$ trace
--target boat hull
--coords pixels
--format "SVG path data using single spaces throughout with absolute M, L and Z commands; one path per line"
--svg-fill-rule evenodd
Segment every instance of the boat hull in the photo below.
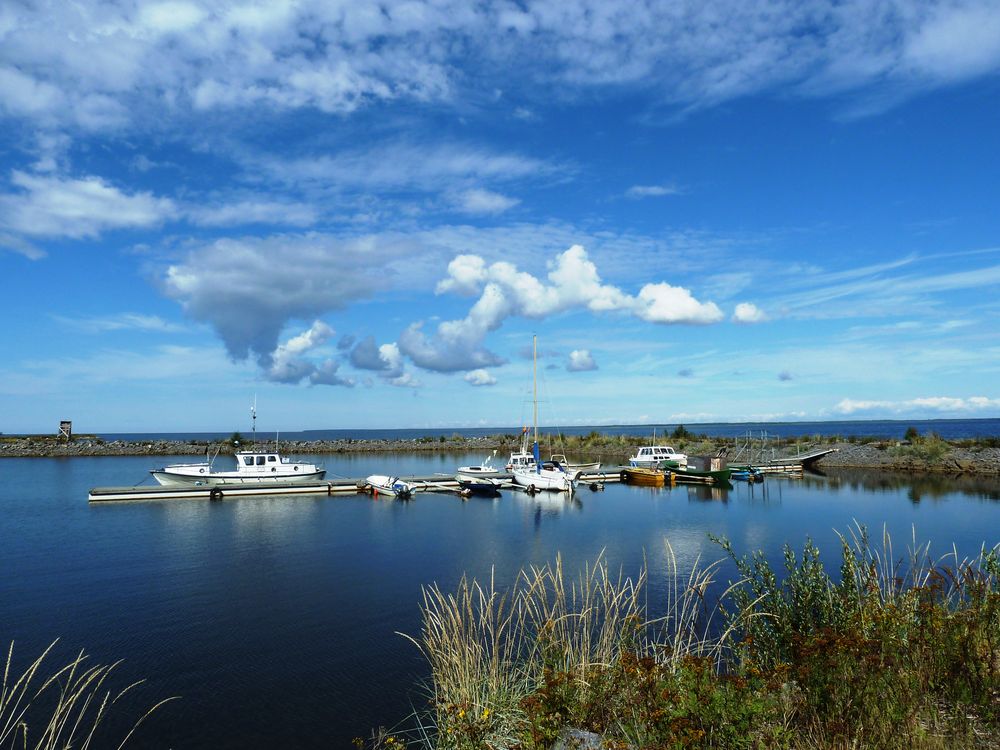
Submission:
M 373 475 L 368 477 L 366 481 L 368 485 L 376 495 L 380 493 L 389 494 L 401 499 L 407 499 L 412 495 L 413 489 L 412 485 L 395 477 L 383 475 Z
M 151 471 L 152 476 L 161 486 L 205 486 L 282 484 L 319 481 L 325 477 L 325 469 L 306 473 L 298 472 L 294 474 L 279 474 L 275 473 L 257 476 L 240 475 L 235 472 L 207 472 L 198 475 L 174 472 L 165 469 Z
M 625 482 L 631 485 L 648 486 L 663 486 L 670 482 L 671 475 L 667 472 L 655 468 L 639 467 L 632 467 L 623 470 L 622 475 Z
M 573 479 L 568 473 L 542 470 L 541 472 L 533 471 L 515 471 L 513 475 L 515 483 L 529 490 L 560 491 L 573 490 Z
M 712 471 L 699 471 L 687 469 L 667 469 L 666 471 L 672 475 L 677 482 L 682 483 L 728 483 L 731 477 L 732 471 L 728 469 Z

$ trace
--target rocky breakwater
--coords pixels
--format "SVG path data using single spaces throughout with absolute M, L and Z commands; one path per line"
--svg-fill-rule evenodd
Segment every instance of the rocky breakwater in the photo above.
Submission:
M 230 455 L 239 450 L 250 449 L 247 442 L 237 447 L 227 443 L 210 443 L 202 441 L 175 441 L 163 440 L 147 441 L 105 440 L 95 437 L 80 437 L 67 441 L 45 436 L 17 437 L 5 436 L 0 442 L 0 458 L 95 456 L 173 456 L 214 454 L 218 450 L 221 455 Z M 279 450 L 284 455 L 346 453 L 441 452 L 483 452 L 485 456 L 498 447 L 503 449 L 509 442 L 508 436 L 476 437 L 453 436 L 444 440 L 425 438 L 396 440 L 280 441 Z M 259 442 L 257 446 L 261 450 L 274 448 L 274 443 Z
M 862 443 L 838 442 L 832 445 L 838 450 L 818 461 L 819 468 L 858 468 L 917 473 L 1000 475 L 1000 448 L 986 443 L 978 444 L 971 441 L 950 442 L 938 439 L 926 439 L 917 441 L 883 441 Z

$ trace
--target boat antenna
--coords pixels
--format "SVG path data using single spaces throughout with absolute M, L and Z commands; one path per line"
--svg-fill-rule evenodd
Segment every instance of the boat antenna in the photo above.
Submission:
M 254 394 L 253 402 L 251 406 L 252 426 L 253 448 L 255 451 L 256 449 L 256 394 Z

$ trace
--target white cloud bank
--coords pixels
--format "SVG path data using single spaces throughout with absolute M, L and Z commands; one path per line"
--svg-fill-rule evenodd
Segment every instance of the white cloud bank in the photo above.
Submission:
M 288 110 L 306 108 L 344 115 L 378 102 L 465 102 L 469 85 L 524 91 L 530 98 L 586 96 L 595 86 L 653 90 L 659 100 L 684 106 L 704 106 L 780 87 L 806 97 L 850 91 L 872 91 L 891 101 L 931 88 L 993 73 L 1000 67 L 1000 19 L 991 0 L 828 3 L 796 0 L 651 2 L 637 6 L 627 0 L 471 4 L 462 0 L 386 0 L 379 4 L 301 0 L 292 4 L 208 1 L 134 3 L 81 0 L 73 3 L 7 3 L 0 18 L 0 114 L 92 130 L 121 127 L 162 112 L 246 109 Z
M 423 332 L 423 323 L 414 323 L 399 338 L 400 350 L 422 368 L 440 371 L 473 370 L 501 364 L 505 361 L 482 346 L 486 336 L 511 316 L 539 319 L 570 310 L 581 309 L 596 313 L 622 312 L 651 323 L 668 324 L 707 324 L 719 322 L 724 315 L 714 302 L 698 302 L 687 289 L 662 282 L 646 284 L 635 297 L 614 286 L 603 284 L 595 266 L 582 246 L 574 245 L 549 263 L 548 283 L 506 262 L 488 264 L 477 255 L 459 255 L 448 264 L 448 277 L 437 284 L 437 293 L 480 294 L 465 318 L 440 323 L 432 337 Z
M 899 401 L 862 400 L 844 399 L 836 405 L 835 410 L 838 414 L 849 415 L 872 413 L 883 413 L 896 414 L 926 412 L 935 413 L 975 414 L 991 410 L 1000 410 L 1000 399 L 981 396 L 964 398 L 941 396 L 925 397 Z

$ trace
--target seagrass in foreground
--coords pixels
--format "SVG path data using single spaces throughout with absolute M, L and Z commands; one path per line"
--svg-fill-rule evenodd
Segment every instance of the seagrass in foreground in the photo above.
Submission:
M 775 572 L 762 553 L 740 558 L 726 540 L 717 540 L 743 577 L 723 587 L 715 580 L 721 561 L 682 574 L 667 543 L 666 602 L 649 602 L 648 569 L 631 578 L 612 574 L 603 556 L 570 581 L 558 557 L 553 565 L 524 570 L 510 587 L 464 579 L 454 594 L 431 585 L 424 592 L 422 633 L 410 639 L 427 658 L 431 671 L 429 705 L 406 730 L 377 732 L 365 745 L 382 748 L 406 746 L 461 750 L 481 748 L 535 750 L 564 747 L 569 729 L 606 748 L 920 748 L 983 748 L 1000 746 L 1000 548 L 984 549 L 973 559 L 960 559 L 956 551 L 934 560 L 927 546 L 914 544 L 897 560 L 888 534 L 877 548 L 860 525 L 842 537 L 840 572 L 829 575 L 814 544 L 807 541 L 800 556 L 786 547 L 782 574 Z

